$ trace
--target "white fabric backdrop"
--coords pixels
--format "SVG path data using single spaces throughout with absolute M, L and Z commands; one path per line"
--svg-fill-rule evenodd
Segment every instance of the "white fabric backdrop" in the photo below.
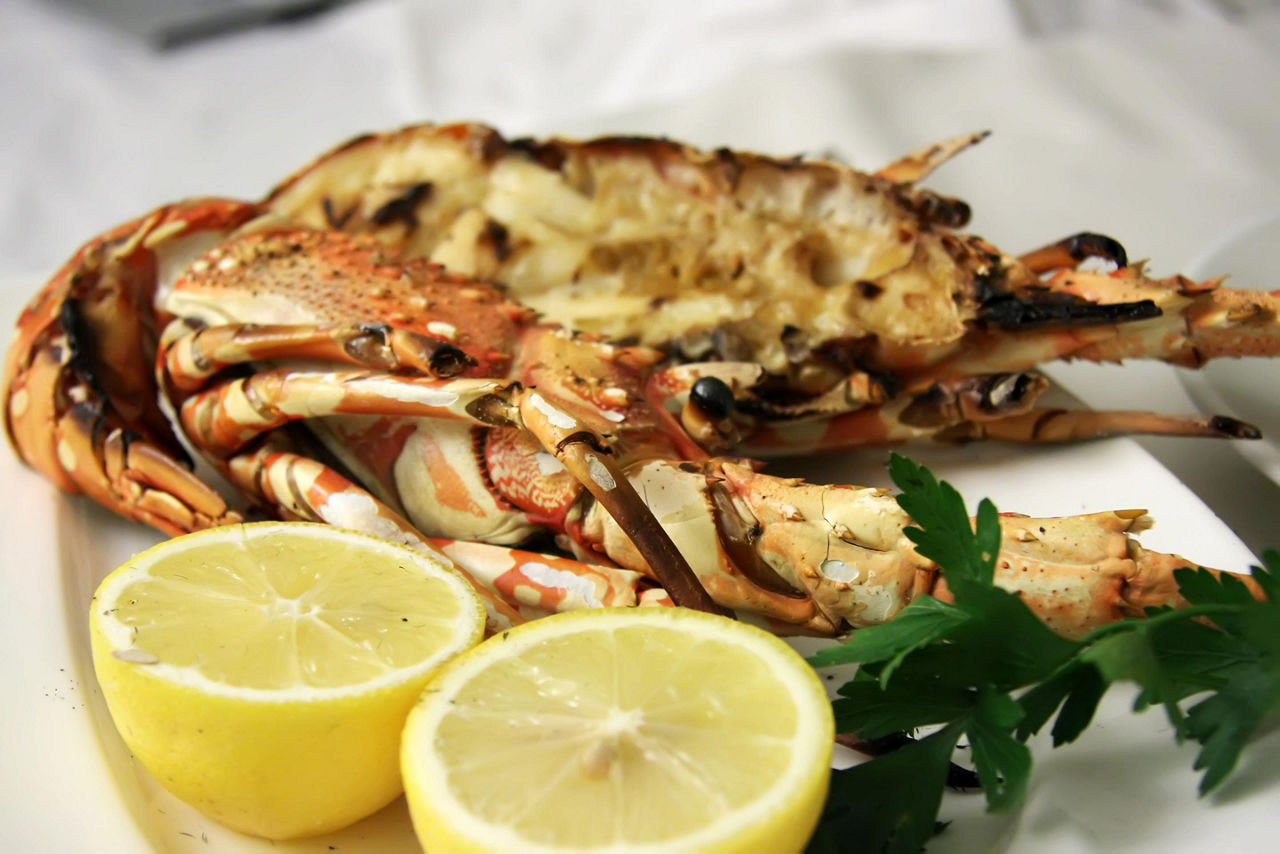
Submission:
M 290 27 L 271 27 L 164 53 L 38 0 L 5 0 L 0 15 L 0 274 L 45 271 L 86 235 L 172 198 L 205 192 L 255 196 L 309 156 L 352 134 L 418 120 L 479 118 L 512 133 L 600 127 L 600 116 L 678 100 L 709 86 L 728 85 L 748 109 L 730 129 L 701 128 L 717 140 L 805 149 L 835 144 L 860 163 L 874 162 L 926 139 L 981 125 L 999 132 L 982 155 L 1011 189 L 1060 166 L 1015 143 L 1021 131 L 1053 142 L 1087 142 L 1100 126 L 1167 166 L 1181 158 L 1199 170 L 1244 173 L 1276 129 L 1276 114 L 1249 106 L 1274 90 L 1278 22 L 1270 4 L 1093 0 L 1069 6 L 1044 0 L 923 0 L 832 2 L 793 0 L 596 2 L 475 0 L 369 1 Z M 832 58 L 806 71 L 812 78 L 776 77 L 765 69 L 817 54 Z M 990 211 L 1005 199 L 976 196 L 979 210 Z M 648 130 L 678 130 L 658 120 Z M 745 73 L 756 83 L 732 87 Z
M 838 150 L 858 165 L 872 168 L 924 142 L 980 127 L 995 130 L 992 138 L 930 179 L 930 185 L 972 202 L 975 230 L 1010 251 L 1024 250 L 1086 228 L 1112 234 L 1163 274 L 1177 269 L 1241 224 L 1280 211 L 1280 4 L 1258 0 L 1091 0 L 1068 5 L 1050 0 L 752 0 L 600 2 L 577 0 L 368 0 L 293 26 L 265 28 L 165 53 L 38 0 L 0 2 L 0 275 L 26 289 L 89 235 L 168 200 L 201 193 L 254 197 L 314 154 L 354 134 L 420 120 L 482 119 L 509 133 L 648 132 L 778 152 Z M 1274 541 L 1271 512 L 1280 490 L 1222 445 L 1146 440 L 1144 444 L 1215 509 L 1255 549 Z M 1188 411 L 1195 406 L 1164 366 L 1129 366 L 1122 372 L 1070 365 L 1053 372 L 1092 406 Z

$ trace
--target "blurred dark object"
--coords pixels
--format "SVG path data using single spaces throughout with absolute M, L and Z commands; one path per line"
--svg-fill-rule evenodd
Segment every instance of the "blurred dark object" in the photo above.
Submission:
M 158 49 L 171 49 L 213 37 L 230 34 L 261 26 L 288 23 L 312 17 L 355 0 L 57 0 L 58 4 L 103 21 L 118 29 L 142 39 Z

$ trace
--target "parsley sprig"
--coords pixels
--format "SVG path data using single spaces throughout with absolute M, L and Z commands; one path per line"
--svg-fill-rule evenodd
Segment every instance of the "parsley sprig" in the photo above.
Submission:
M 1194 767 L 1202 772 L 1200 794 L 1210 792 L 1231 772 L 1246 742 L 1266 719 L 1280 712 L 1280 552 L 1268 551 L 1252 575 L 1268 598 L 1258 602 L 1239 579 L 1186 569 L 1174 573 L 1188 607 L 1149 609 L 1147 617 L 1105 625 L 1076 642 L 1054 634 L 1014 595 L 992 585 L 1001 534 L 996 507 L 984 499 L 972 524 L 958 491 L 923 467 L 896 454 L 890 458 L 890 475 L 901 491 L 898 502 L 918 526 L 905 531 L 920 553 L 942 567 L 955 604 L 924 596 L 915 600 L 890 623 L 856 631 L 845 644 L 820 651 L 809 660 L 817 667 L 858 663 L 858 671 L 833 703 L 838 730 L 868 740 L 929 726 L 931 733 L 895 751 L 849 769 L 834 771 L 825 811 L 809 852 L 859 851 L 918 852 L 933 834 L 951 757 L 960 739 L 965 737 L 990 811 L 1015 810 L 1023 801 L 1033 761 L 1025 741 L 1050 723 L 1054 747 L 1072 742 L 1086 729 L 1110 684 L 1126 679 L 1140 689 L 1134 711 L 1163 706 L 1179 740 L 1190 739 L 1201 745 Z

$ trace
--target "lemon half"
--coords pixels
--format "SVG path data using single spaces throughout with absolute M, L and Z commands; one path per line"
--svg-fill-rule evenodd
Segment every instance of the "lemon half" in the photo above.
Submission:
M 383 807 L 401 792 L 397 750 L 405 718 L 429 677 L 444 661 L 479 642 L 484 628 L 485 610 L 469 583 L 448 565 L 425 554 L 363 535 L 315 523 L 259 523 L 208 530 L 164 542 L 132 558 L 104 580 L 93 599 L 90 622 L 94 667 L 112 718 L 130 750 L 162 785 L 209 816 L 237 830 L 277 839 L 325 832 L 345 826 Z
M 834 730 L 831 705 L 817 675 L 791 647 L 761 629 L 687 609 L 583 610 L 546 618 L 497 635 L 442 667 L 409 717 L 401 749 L 405 789 L 416 832 L 427 851 L 645 851 L 800 851 L 815 827 L 829 783 Z

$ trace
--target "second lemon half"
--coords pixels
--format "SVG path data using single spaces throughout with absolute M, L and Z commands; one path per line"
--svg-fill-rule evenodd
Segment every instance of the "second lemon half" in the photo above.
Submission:
M 416 831 L 428 851 L 557 852 L 784 852 L 801 850 L 817 822 L 829 781 L 834 729 L 831 705 L 816 673 L 785 643 L 761 630 L 729 619 L 684 609 L 634 608 L 578 611 L 546 618 L 497 635 L 447 664 L 432 681 L 407 722 L 402 757 L 407 796 Z

